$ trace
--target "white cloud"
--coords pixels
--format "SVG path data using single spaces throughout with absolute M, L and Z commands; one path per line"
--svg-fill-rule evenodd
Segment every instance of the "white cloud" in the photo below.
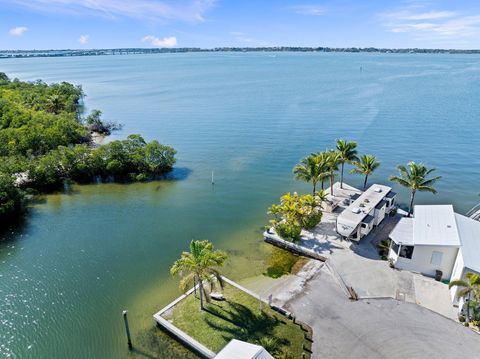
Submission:
M 149 42 L 151 45 L 159 47 L 166 47 L 168 48 L 173 47 L 177 45 L 177 41 L 176 37 L 171 37 L 159 38 L 152 35 L 148 35 L 144 37 L 143 37 L 141 41 L 144 42 Z
M 137 0 L 133 1 L 129 0 L 24 0 L 14 0 L 17 5 L 41 12 L 59 13 L 71 15 L 90 16 L 100 16 L 115 19 L 113 18 L 124 17 L 154 21 L 177 20 L 191 22 L 200 22 L 204 21 L 205 13 L 215 5 L 216 0 Z M 0 2 L 4 2 L 8 0 L 0 0 Z
M 456 12 L 448 11 L 428 11 L 430 12 L 426 12 L 414 14 L 407 14 L 404 16 L 400 15 L 399 17 L 400 19 L 409 20 L 432 20 L 437 19 L 450 18 L 456 16 L 457 14 Z
M 292 7 L 293 11 L 298 14 L 305 15 L 309 15 L 318 16 L 323 15 L 326 11 L 325 7 L 318 5 L 298 5 Z
M 15 36 L 22 36 L 28 29 L 27 27 L 23 26 L 18 26 L 20 27 L 15 27 L 10 29 L 9 32 L 10 35 Z
M 458 40 L 480 36 L 480 14 L 466 14 L 454 11 L 427 9 L 425 4 L 418 4 L 409 6 L 389 12 L 380 14 L 379 17 L 383 24 L 389 32 L 411 34 L 415 40 L 438 41 L 447 41 Z
M 89 40 L 89 36 L 88 34 L 84 34 L 79 37 L 78 42 L 83 45 L 87 44 Z

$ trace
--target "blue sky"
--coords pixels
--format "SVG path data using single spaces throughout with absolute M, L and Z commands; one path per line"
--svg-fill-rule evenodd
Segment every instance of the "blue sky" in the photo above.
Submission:
M 114 48 L 119 47 L 202 47 L 239 46 L 244 47 L 269 46 L 394 47 L 457 48 L 480 48 L 480 1 L 476 0 L 424 0 L 391 1 L 385 0 L 294 1 L 275 0 L 142 0 L 0 0 L 0 49 Z

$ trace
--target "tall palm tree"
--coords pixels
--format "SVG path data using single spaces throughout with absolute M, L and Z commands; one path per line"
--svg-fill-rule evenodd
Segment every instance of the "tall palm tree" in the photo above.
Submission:
M 329 150 L 331 151 L 327 151 L 327 168 L 330 181 L 330 193 L 333 197 L 334 193 L 333 186 L 335 178 L 335 172 L 338 171 L 338 166 L 340 163 L 340 156 L 338 152 L 334 150 Z
M 424 164 L 420 163 L 418 164 L 412 161 L 408 163 L 408 168 L 402 165 L 396 166 L 401 176 L 390 176 L 390 181 L 396 182 L 405 187 L 409 188 L 411 191 L 411 195 L 408 217 L 412 214 L 415 195 L 417 191 L 424 191 L 436 194 L 437 192 L 433 186 L 442 176 L 438 176 L 431 178 L 426 178 L 436 169 L 434 168 L 428 169 Z
M 457 294 L 458 298 L 462 297 L 468 300 L 467 304 L 467 316 L 466 320 L 468 323 L 470 316 L 470 302 L 472 298 L 472 294 L 478 296 L 480 289 L 480 275 L 473 273 L 469 272 L 464 276 L 469 280 L 454 280 L 449 283 L 449 289 L 454 286 L 461 287 L 463 288 Z
M 364 186 L 363 184 L 364 189 L 366 188 L 369 175 L 373 173 L 380 165 L 380 163 L 374 155 L 363 154 L 359 160 L 354 162 L 353 164 L 355 167 L 349 172 L 353 173 L 365 175 Z
M 171 275 L 180 274 L 182 278 L 180 282 L 180 286 L 181 290 L 186 291 L 188 287 L 194 283 L 198 283 L 200 295 L 200 309 L 204 310 L 204 298 L 209 301 L 209 295 L 204 287 L 203 282 L 206 281 L 212 284 L 214 278 L 223 289 L 223 281 L 219 271 L 215 268 L 222 266 L 228 257 L 223 251 L 215 250 L 212 243 L 206 240 L 192 240 L 190 243 L 190 252 L 183 252 L 180 258 L 174 262 L 170 270 Z
M 336 149 L 339 155 L 339 162 L 341 166 L 341 170 L 340 171 L 341 175 L 340 188 L 343 188 L 344 168 L 345 163 L 353 163 L 354 161 L 358 161 L 357 152 L 356 147 L 357 149 L 357 143 L 354 141 L 349 142 L 345 140 L 341 139 L 336 139 Z
M 311 182 L 313 186 L 313 196 L 316 192 L 316 187 L 317 183 L 325 178 L 325 170 L 322 163 L 322 158 L 315 154 L 311 154 L 311 155 L 303 159 L 300 164 L 296 165 L 293 170 L 296 180 L 302 180 L 306 182 Z

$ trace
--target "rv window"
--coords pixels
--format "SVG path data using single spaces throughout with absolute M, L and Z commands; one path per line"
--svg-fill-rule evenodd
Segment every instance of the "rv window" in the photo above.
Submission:
M 411 259 L 413 254 L 414 246 L 412 246 L 402 245 L 401 247 L 399 256 L 404 258 Z
M 432 254 L 431 258 L 431 262 L 430 263 L 436 266 L 440 266 L 442 262 L 443 253 L 438 251 L 433 251 Z
M 391 243 L 391 247 L 394 252 L 398 255 L 398 253 L 399 245 L 397 243 L 392 240 Z

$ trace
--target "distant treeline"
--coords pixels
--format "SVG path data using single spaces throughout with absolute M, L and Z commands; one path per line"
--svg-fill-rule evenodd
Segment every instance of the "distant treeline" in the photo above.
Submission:
M 91 137 L 94 133 L 107 135 L 119 127 L 114 123 L 101 121 L 101 111 L 94 109 L 90 115 L 83 117 L 83 89 L 66 82 L 58 84 L 47 84 L 41 81 L 27 82 L 9 79 L 4 73 L 0 73 L 0 227 L 4 217 L 19 212 L 25 199 L 33 194 L 43 193 L 61 188 L 65 182 L 72 181 L 86 183 L 99 180 L 120 181 L 142 181 L 155 178 L 171 170 L 175 162 L 175 150 L 154 140 L 148 143 L 139 135 L 130 135 L 124 140 L 116 140 L 100 146 L 94 144 Z
M 344 48 L 322 47 L 221 47 L 212 49 L 194 48 L 129 48 L 107 49 L 93 49 L 85 50 L 75 49 L 53 50 L 8 50 L 0 51 L 0 58 L 37 57 L 87 56 L 110 55 L 145 54 L 174 53 L 203 52 L 341 52 L 356 53 L 360 52 L 381 53 L 410 53 L 414 54 L 429 53 L 452 54 L 480 54 L 480 49 L 433 49 L 411 48 L 403 48 L 397 49 L 393 48 L 377 48 L 373 47 L 363 48 L 352 47 Z

